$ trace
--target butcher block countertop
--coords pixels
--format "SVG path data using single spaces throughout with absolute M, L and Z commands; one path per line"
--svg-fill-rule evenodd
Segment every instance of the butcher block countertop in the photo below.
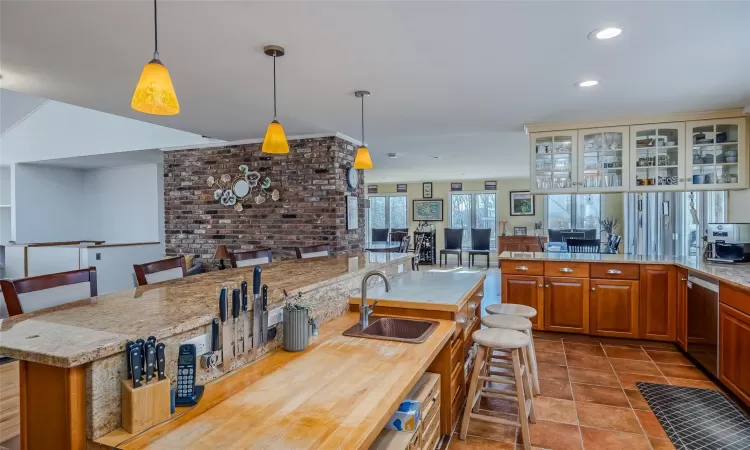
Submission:
M 534 261 L 568 261 L 586 263 L 651 264 L 664 264 L 678 266 L 713 278 L 717 280 L 742 289 L 750 290 L 750 264 L 745 263 L 737 264 L 718 263 L 708 262 L 695 257 L 640 256 L 620 254 L 574 253 L 518 252 L 504 251 L 499 256 L 500 261 L 507 260 Z
M 130 439 L 124 430 L 117 430 L 97 440 L 97 444 L 124 449 L 347 449 L 367 449 L 380 432 L 387 421 L 455 331 L 455 322 L 439 320 L 440 324 L 423 344 L 414 344 L 343 336 L 342 332 L 358 321 L 358 314 L 348 313 L 322 326 L 320 334 L 304 352 L 291 353 L 278 348 L 261 360 L 206 385 L 204 397 L 195 408 L 178 410 L 177 417 Z
M 14 359 L 67 368 L 77 366 L 124 351 L 125 342 L 152 335 L 160 339 L 208 325 L 218 314 L 218 293 L 223 283 L 238 284 L 244 279 L 252 283 L 253 266 L 241 268 L 221 270 L 102 295 L 81 301 L 0 320 L 0 354 Z M 368 271 L 409 262 L 407 254 L 364 253 L 354 256 L 346 255 L 282 261 L 262 265 L 262 282 L 269 286 L 268 307 L 283 301 L 283 288 L 291 295 L 308 292 L 353 277 L 361 276 Z
M 391 289 L 389 293 L 385 291 L 384 285 L 379 285 L 368 290 L 367 296 L 369 305 L 377 299 L 380 307 L 411 308 L 426 310 L 457 312 L 460 305 L 472 295 L 474 291 L 484 283 L 485 275 L 481 272 L 469 270 L 424 270 L 409 272 L 391 281 Z M 361 304 L 361 297 L 350 297 L 350 304 Z

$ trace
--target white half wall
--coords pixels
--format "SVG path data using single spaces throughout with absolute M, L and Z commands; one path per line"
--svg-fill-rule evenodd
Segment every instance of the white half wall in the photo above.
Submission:
M 164 243 L 157 245 L 126 246 L 118 247 L 94 247 L 86 249 L 88 265 L 96 267 L 97 271 L 97 278 L 98 294 L 103 294 L 136 287 L 133 265 L 158 260 L 163 257 Z M 101 259 L 95 259 L 98 253 Z

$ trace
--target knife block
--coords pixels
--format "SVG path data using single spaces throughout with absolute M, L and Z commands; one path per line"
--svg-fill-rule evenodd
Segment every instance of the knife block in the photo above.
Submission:
M 166 379 L 145 384 L 137 389 L 133 388 L 132 379 L 122 380 L 121 385 L 122 402 L 121 409 L 122 428 L 133 435 L 170 418 L 170 379 Z

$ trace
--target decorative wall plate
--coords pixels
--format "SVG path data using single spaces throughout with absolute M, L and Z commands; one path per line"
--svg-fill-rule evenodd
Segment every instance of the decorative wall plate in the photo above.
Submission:
M 279 191 L 275 189 L 271 192 L 266 190 L 271 186 L 272 182 L 269 177 L 265 177 L 261 183 L 261 174 L 256 171 L 251 171 L 248 166 L 243 164 L 239 166 L 239 171 L 243 174 L 234 177 L 228 174 L 221 175 L 218 181 L 212 176 L 209 176 L 206 181 L 209 187 L 217 187 L 213 195 L 215 200 L 225 206 L 233 207 L 235 211 L 240 212 L 245 209 L 241 201 L 251 199 L 257 204 L 263 204 L 269 197 L 274 201 L 278 201 L 280 197 Z

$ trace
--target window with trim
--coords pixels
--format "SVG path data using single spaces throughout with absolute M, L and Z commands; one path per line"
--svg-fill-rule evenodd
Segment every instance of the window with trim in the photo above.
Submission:
M 367 241 L 371 243 L 372 229 L 390 229 L 399 228 L 403 229 L 408 228 L 407 203 L 407 195 L 370 195 L 368 198 L 370 203 L 370 207 L 367 212 L 368 217 L 367 224 Z
M 496 192 L 481 192 L 479 193 L 455 193 L 451 194 L 450 205 L 450 228 L 463 228 L 463 235 L 462 246 L 467 249 L 471 248 L 471 228 L 491 228 L 490 249 L 497 249 L 496 236 Z
M 545 221 L 547 229 L 596 229 L 596 239 L 600 238 L 600 223 L 603 199 L 601 195 L 597 194 L 588 194 L 582 195 L 569 194 L 565 195 L 550 195 L 546 196 Z

